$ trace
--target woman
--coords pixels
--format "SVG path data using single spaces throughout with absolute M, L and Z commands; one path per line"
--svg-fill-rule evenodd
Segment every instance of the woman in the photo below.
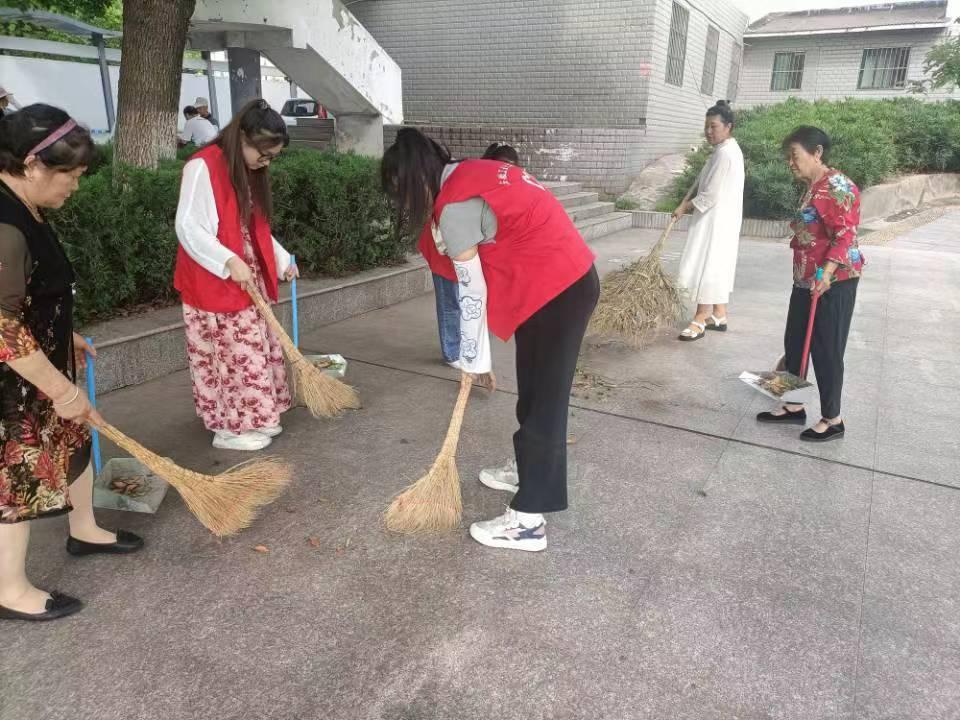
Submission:
M 69 512 L 68 552 L 73 555 L 132 553 L 143 546 L 142 538 L 125 531 L 110 532 L 97 526 L 92 505 L 93 473 L 90 464 L 90 433 L 84 422 L 102 422 L 75 381 L 86 351 L 94 352 L 72 328 L 74 271 L 55 233 L 46 221 L 42 210 L 60 208 L 78 187 L 78 180 L 95 155 L 91 136 L 61 110 L 37 103 L 0 119 L 0 363 L 0 436 L 3 448 L 0 460 L 0 619 L 49 620 L 75 613 L 83 607 L 81 601 L 56 591 L 47 592 L 31 585 L 25 573 L 30 521 Z
M 802 125 L 784 140 L 782 146 L 791 172 L 808 186 L 791 226 L 794 234 L 792 240 L 794 285 L 790 300 L 784 342 L 786 371 L 799 375 L 812 295 L 818 296 L 811 346 L 811 352 L 821 404 L 821 418 L 817 424 L 801 433 L 801 440 L 816 442 L 834 440 L 843 436 L 845 429 L 841 416 L 841 397 L 844 369 L 844 355 L 864 260 L 857 243 L 857 227 L 859 223 L 859 190 L 851 180 L 827 164 L 831 142 L 827 134 L 819 128 Z M 774 411 L 761 413 L 756 417 L 760 422 L 806 424 L 806 413 L 802 405 L 787 404 Z M 816 281 L 817 268 L 823 268 L 823 278 Z
M 718 102 L 706 112 L 705 137 L 714 150 L 693 186 L 673 214 L 675 220 L 694 210 L 687 242 L 680 264 L 678 284 L 691 292 L 698 305 L 694 318 L 677 339 L 688 342 L 702 339 L 706 330 L 727 331 L 727 304 L 734 285 L 743 208 L 744 160 L 738 143 L 732 136 L 735 119 L 732 111 L 725 101 Z
M 457 281 L 433 272 L 433 277 L 441 350 L 444 362 L 454 369 L 461 369 L 460 361 L 460 312 Z M 519 157 L 515 149 L 506 143 L 496 142 L 488 146 L 481 159 L 509 162 L 514 165 L 519 165 Z M 437 254 L 435 244 L 431 237 L 425 235 L 420 247 L 421 253 L 425 257 Z
M 283 118 L 262 100 L 254 100 L 243 108 L 212 143 L 196 153 L 184 167 L 175 229 L 180 242 L 175 273 L 175 286 L 182 298 L 195 406 L 207 429 L 214 433 L 213 447 L 250 452 L 266 448 L 281 431 L 280 415 L 292 406 L 281 345 L 259 314 L 242 285 L 253 284 L 269 300 L 277 301 L 279 277 L 289 280 L 298 275 L 289 255 L 271 235 L 272 200 L 268 168 L 289 142 Z
M 402 129 L 383 159 L 383 188 L 404 211 L 414 227 L 423 227 L 422 240 L 432 238 L 446 257 L 435 251 L 430 257 L 431 270 L 459 283 L 462 370 L 476 376 L 481 384 L 495 388 L 487 327 L 504 341 L 515 334 L 518 387 L 517 416 L 520 426 L 513 439 L 518 471 L 496 486 L 517 491 L 506 513 L 492 520 L 474 523 L 469 530 L 473 538 L 486 546 L 534 551 L 546 549 L 545 513 L 567 509 L 566 435 L 569 397 L 581 342 L 599 295 L 599 280 L 593 264 L 594 257 L 557 199 L 521 168 L 505 162 L 474 160 L 452 163 L 448 152 L 415 129 Z

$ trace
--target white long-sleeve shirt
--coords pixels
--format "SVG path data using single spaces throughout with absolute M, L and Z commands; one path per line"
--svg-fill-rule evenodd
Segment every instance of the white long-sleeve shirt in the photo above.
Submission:
M 226 264 L 235 254 L 221 243 L 217 237 L 219 218 L 208 169 L 204 161 L 198 158 L 188 161 L 184 167 L 175 223 L 176 234 L 181 245 L 190 257 L 212 274 L 222 279 L 228 278 L 230 274 Z M 291 266 L 291 255 L 272 237 L 278 277 L 282 277 Z

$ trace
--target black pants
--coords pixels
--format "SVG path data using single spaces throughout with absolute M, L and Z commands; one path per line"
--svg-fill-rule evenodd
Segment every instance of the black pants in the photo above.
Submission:
M 582 340 L 599 296 L 599 280 L 596 268 L 592 267 L 583 277 L 537 312 L 517 329 L 515 334 L 518 389 L 517 417 L 521 428 L 514 434 L 514 444 L 519 476 L 519 489 L 510 506 L 522 512 L 537 513 L 560 511 L 567 508 L 567 431 L 569 399 Z
M 854 308 L 859 278 L 836 282 L 818 301 L 811 344 L 811 354 L 820 396 L 822 417 L 832 419 L 840 416 L 842 387 L 844 374 L 844 355 Z M 810 289 L 794 287 L 790 300 L 784 342 L 787 371 L 799 376 L 811 300 Z

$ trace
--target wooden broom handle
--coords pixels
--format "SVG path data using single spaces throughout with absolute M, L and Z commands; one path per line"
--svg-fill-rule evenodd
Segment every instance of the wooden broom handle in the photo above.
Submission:
M 286 335 L 286 332 L 282 325 L 272 311 L 269 304 L 256 287 L 250 284 L 244 284 L 242 287 L 248 294 L 261 315 L 267 322 L 273 331 L 279 335 Z
M 440 454 L 451 454 L 455 453 L 464 419 L 466 407 L 473 382 L 473 378 L 470 374 L 464 373 L 462 375 L 460 388 L 458 396 L 444 443 Z
M 103 435 L 119 447 L 142 460 L 145 455 L 162 461 L 163 459 L 134 440 L 124 434 L 115 427 L 104 421 L 102 424 L 92 425 Z
M 651 254 L 659 254 L 662 250 L 668 237 L 679 219 L 672 216 L 670 221 L 664 230 L 660 238 L 651 251 Z

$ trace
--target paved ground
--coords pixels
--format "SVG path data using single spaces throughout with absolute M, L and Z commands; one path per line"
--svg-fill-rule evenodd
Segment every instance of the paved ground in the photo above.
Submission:
M 797 441 L 797 429 L 757 427 L 751 417 L 768 403 L 736 379 L 741 370 L 768 367 L 777 357 L 789 289 L 789 250 L 775 242 L 744 242 L 730 331 L 691 345 L 676 343 L 669 332 L 641 352 L 594 344 L 584 352 L 584 368 L 617 386 L 605 392 L 581 387 L 572 412 L 572 510 L 551 518 L 547 553 L 514 554 L 483 549 L 461 532 L 434 539 L 397 539 L 382 532 L 378 518 L 393 494 L 424 471 L 437 450 L 456 393 L 455 376 L 437 363 L 432 298 L 426 297 L 339 324 L 306 337 L 306 346 L 351 356 L 350 376 L 364 397 L 365 409 L 336 421 L 313 421 L 302 410 L 292 413 L 274 450 L 295 462 L 299 476 L 291 490 L 242 536 L 219 543 L 200 527 L 171 493 L 157 517 L 105 513 L 105 520 L 145 533 L 150 547 L 136 558 L 69 558 L 63 551 L 64 521 L 36 523 L 29 570 L 37 582 L 82 596 L 89 608 L 74 618 L 45 626 L 5 625 L 0 654 L 0 720 L 311 720 L 527 718 L 565 720 L 955 719 L 960 716 L 960 490 L 959 373 L 960 253 L 953 236 L 956 214 L 885 247 L 870 248 L 848 355 L 847 439 L 813 450 Z M 104 398 L 107 417 L 157 450 L 199 469 L 216 470 L 236 459 L 213 449 L 192 411 L 188 377 L 180 374 Z M 481 466 L 504 459 L 510 449 L 514 380 L 509 346 L 496 347 L 502 391 L 470 404 L 460 454 L 467 522 L 499 513 L 507 496 L 483 489 L 474 478 Z M 633 230 L 596 242 L 603 270 L 643 252 L 655 238 Z M 667 262 L 675 263 L 683 237 L 672 241 Z

